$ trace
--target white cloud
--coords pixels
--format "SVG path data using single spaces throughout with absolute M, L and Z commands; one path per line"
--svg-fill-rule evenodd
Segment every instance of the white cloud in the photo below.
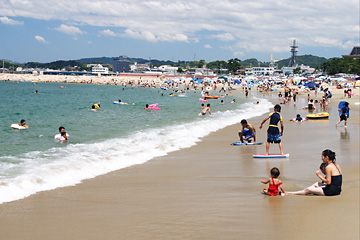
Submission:
M 240 0 L 217 1 L 213 0 L 202 1 L 186 0 L 177 1 L 169 0 L 129 0 L 83 0 L 79 1 L 67 0 L 50 0 L 24 1 L 17 0 L 0 3 L 0 16 L 24 17 L 37 19 L 62 21 L 62 24 L 56 30 L 75 36 L 86 33 L 75 26 L 93 26 L 113 29 L 117 28 L 125 34 L 117 34 L 109 30 L 105 30 L 99 33 L 108 36 L 119 36 L 145 40 L 153 43 L 162 41 L 173 42 L 194 42 L 212 38 L 231 43 L 231 52 L 242 52 L 247 53 L 252 51 L 261 52 L 267 51 L 282 52 L 289 52 L 289 37 L 302 39 L 301 46 L 344 48 L 354 43 L 359 42 L 358 1 L 318 0 L 289 1 L 277 0 L 260 0 L 256 1 Z M 1 23 L 15 21 L 5 17 L 1 17 Z
M 221 34 L 211 35 L 211 38 L 215 38 L 220 40 L 223 41 L 230 41 L 235 40 L 235 37 L 230 33 L 223 33 L 225 34 Z
M 109 36 L 114 37 L 118 35 L 114 32 L 108 29 L 104 30 L 99 32 L 99 33 L 104 36 Z
M 45 44 L 49 43 L 42 37 L 38 35 L 37 34 L 34 38 L 38 41 L 42 43 L 47 43 Z
M 240 51 L 236 52 L 233 52 L 233 56 L 236 57 L 240 57 L 245 56 L 245 53 Z
M 64 24 L 62 24 L 57 28 L 54 29 L 60 32 L 62 32 L 66 34 L 73 35 L 85 34 L 86 32 L 79 29 L 78 27 L 66 25 Z
M 0 22 L 4 24 L 11 25 L 22 25 L 25 23 L 22 21 L 17 21 L 9 18 L 5 16 L 4 17 L 0 17 Z
M 126 29 L 123 35 L 123 36 L 138 39 L 140 39 L 155 43 L 155 42 L 162 41 L 174 42 L 175 41 L 186 42 L 190 41 L 186 35 L 178 33 L 174 34 L 169 34 L 160 32 L 156 34 L 150 31 L 144 31 L 140 32 L 134 31 L 130 29 Z
M 211 49 L 213 47 L 209 44 L 205 44 L 204 47 L 208 49 Z
M 126 30 L 125 31 L 125 36 L 132 38 L 138 39 L 142 39 L 146 40 L 150 42 L 157 42 L 158 40 L 155 35 L 148 31 L 140 32 L 138 32 L 128 29 Z

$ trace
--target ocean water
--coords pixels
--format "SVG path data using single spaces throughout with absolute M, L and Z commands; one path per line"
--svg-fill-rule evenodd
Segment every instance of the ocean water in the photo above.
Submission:
M 273 106 L 270 102 L 260 99 L 245 99 L 229 96 L 221 99 L 227 104 L 221 105 L 219 100 L 210 100 L 212 115 L 199 116 L 201 103 L 197 100 L 202 96 L 200 91 L 191 91 L 179 96 L 169 96 L 172 90 L 164 91 L 157 89 L 100 85 L 12 82 L 0 82 L 0 108 L 1 112 L 0 125 L 0 203 L 17 200 L 38 192 L 77 184 L 84 180 L 137 164 L 142 164 L 156 157 L 165 155 L 173 151 L 193 146 L 204 137 L 213 132 L 246 119 L 264 114 Z M 70 136 L 66 144 L 54 141 L 54 135 L 58 134 L 58 127 L 63 125 Z M 16 130 L 10 128 L 10 124 L 18 122 L 24 118 L 30 129 Z M 144 110 L 145 104 L 159 103 L 160 111 Z M 96 112 L 90 111 L 91 105 L 101 101 L 101 109 Z M 117 105 L 112 102 L 119 99 L 130 105 Z M 261 105 L 254 105 L 254 101 L 260 101 Z M 235 98 L 237 103 L 229 104 Z M 35 94 L 36 89 L 39 93 Z

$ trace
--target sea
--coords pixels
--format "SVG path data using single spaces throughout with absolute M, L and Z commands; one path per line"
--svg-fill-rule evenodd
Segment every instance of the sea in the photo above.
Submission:
M 194 90 L 170 96 L 174 89 L 144 88 L 132 86 L 98 85 L 31 82 L 0 82 L 0 204 L 24 198 L 38 192 L 79 184 L 82 180 L 91 178 L 134 165 L 142 164 L 156 157 L 163 156 L 171 152 L 190 147 L 198 143 L 206 136 L 227 126 L 239 123 L 243 119 L 248 119 L 267 113 L 273 105 L 265 99 L 235 97 L 229 91 L 227 96 L 223 93 L 213 92 L 212 95 L 224 95 L 224 98 L 209 100 L 212 115 L 199 116 L 202 104 L 199 100 L 202 96 L 200 90 Z M 69 136 L 69 140 L 65 142 L 58 142 L 54 140 L 60 126 L 64 126 Z M 10 124 L 19 123 L 22 118 L 30 128 L 23 130 L 11 129 Z M 158 103 L 159 110 L 144 110 L 146 104 Z M 90 110 L 92 105 L 99 102 L 101 108 L 96 112 Z M 118 99 L 129 105 L 113 104 Z M 259 106 L 253 103 L 260 101 Z M 230 103 L 234 98 L 236 103 Z M 219 104 L 222 99 L 225 104 Z

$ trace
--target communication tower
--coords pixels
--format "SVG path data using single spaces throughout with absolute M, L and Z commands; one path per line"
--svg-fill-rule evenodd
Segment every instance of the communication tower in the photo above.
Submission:
M 298 50 L 297 51 L 298 46 L 296 46 L 296 40 L 293 40 L 293 44 L 294 45 L 290 46 L 291 50 L 292 51 L 290 51 L 292 55 L 289 63 L 288 67 L 297 67 L 296 57 Z

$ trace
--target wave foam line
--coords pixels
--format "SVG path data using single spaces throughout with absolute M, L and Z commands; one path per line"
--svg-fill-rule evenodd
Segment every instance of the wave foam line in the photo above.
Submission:
M 53 148 L 43 152 L 36 151 L 27 153 L 17 157 L 13 156 L 3 157 L 0 158 L 0 203 L 8 202 L 24 198 L 41 191 L 79 184 L 83 179 L 88 179 L 130 166 L 144 163 L 156 157 L 167 155 L 169 153 L 181 149 L 190 147 L 194 145 L 204 137 L 227 126 L 239 123 L 241 119 L 247 119 L 261 115 L 269 111 L 272 106 L 272 104 L 266 100 L 260 100 L 260 104 L 246 103 L 236 110 L 221 112 L 217 112 L 210 116 L 200 117 L 194 122 L 154 129 L 148 129 L 140 132 L 136 132 L 125 138 L 118 138 L 90 144 L 71 144 L 64 148 Z

